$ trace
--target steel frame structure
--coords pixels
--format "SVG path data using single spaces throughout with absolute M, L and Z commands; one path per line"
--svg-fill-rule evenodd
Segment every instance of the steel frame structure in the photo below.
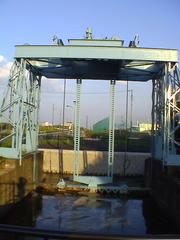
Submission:
M 176 64 L 171 67 L 171 63 L 165 63 L 162 72 L 160 79 L 152 79 L 153 86 L 152 91 L 152 125 L 153 141 L 153 145 L 152 152 L 153 158 L 157 159 L 162 160 L 164 165 L 180 165 L 180 154 L 179 156 L 180 144 L 179 140 L 176 139 L 175 134 L 180 128 L 180 123 L 179 119 L 180 115 L 180 109 L 178 105 L 178 101 L 180 100 L 180 76 L 179 71 Z
M 176 120 L 180 113 L 178 102 L 180 90 L 180 77 L 177 69 L 178 57 L 178 51 L 173 49 L 156 49 L 133 47 L 123 47 L 123 41 L 113 40 L 76 39 L 71 39 L 68 45 L 64 46 L 61 40 L 58 45 L 38 46 L 24 45 L 16 46 L 15 61 L 11 69 L 9 81 L 0 109 L 0 121 L 6 120 L 11 126 L 11 133 L 7 136 L 1 139 L 0 143 L 11 138 L 11 148 L 0 147 L 0 156 L 20 159 L 21 164 L 22 153 L 27 153 L 36 152 L 38 143 L 38 117 L 40 102 L 40 95 L 41 77 L 44 76 L 48 78 L 77 79 L 77 88 L 75 118 L 74 137 L 74 173 L 73 177 L 75 181 L 85 183 L 92 187 L 103 184 L 112 182 L 113 174 L 114 148 L 114 118 L 115 110 L 114 101 L 116 80 L 140 81 L 141 82 L 152 80 L 153 87 L 152 94 L 152 120 L 153 146 L 152 154 L 154 158 L 163 161 L 163 165 L 176 165 L 180 166 L 179 143 L 174 135 L 179 129 L 179 124 Z M 83 79 L 97 79 L 110 81 L 110 103 L 109 126 L 109 150 L 107 176 L 103 177 L 97 176 L 79 176 L 80 148 L 80 105 L 81 85 Z
M 40 101 L 40 96 L 41 76 L 39 76 L 32 71 L 32 69 L 26 69 L 27 60 L 23 59 L 19 61 L 15 60 L 15 61 L 10 71 L 10 76 L 5 94 L 4 95 L 0 110 L 0 117 L 2 121 L 5 120 L 11 127 L 11 133 L 4 138 L 0 139 L 0 143 L 4 142 L 5 140 L 9 139 L 11 147 L 0 147 L 1 152 L 1 156 L 9 158 L 18 158 L 21 165 L 22 153 L 36 152 L 38 143 L 38 117 Z

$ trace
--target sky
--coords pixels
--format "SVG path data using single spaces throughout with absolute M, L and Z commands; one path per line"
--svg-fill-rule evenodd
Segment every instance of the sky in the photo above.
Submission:
M 0 45 L 0 102 L 5 88 L 7 84 L 9 72 L 14 57 L 15 45 L 28 43 L 41 45 L 46 44 L 52 44 L 52 38 L 55 34 L 67 45 L 67 39 L 74 38 L 83 38 L 87 27 L 92 27 L 94 38 L 102 38 L 116 36 L 125 41 L 125 46 L 128 46 L 130 40 L 133 40 L 136 33 L 139 33 L 140 43 L 140 47 L 147 47 L 180 49 L 180 30 L 179 26 L 180 22 L 180 0 L 94 0 L 50 0 L 33 0 L 29 1 L 23 0 L 0 0 L 0 20 L 1 24 Z M 97 121 L 108 116 L 108 101 L 109 81 L 93 81 L 87 80 L 83 81 L 82 88 L 81 121 L 83 125 L 87 124 L 87 118 L 89 127 Z M 43 79 L 42 83 L 41 96 L 40 122 L 48 121 L 52 122 L 52 110 L 54 104 L 54 123 L 62 122 L 63 80 L 53 80 Z M 144 83 L 129 83 L 129 89 L 133 89 L 133 123 L 150 121 L 151 117 L 151 81 Z M 121 122 L 125 120 L 125 105 L 126 83 L 117 83 L 116 92 L 116 111 L 117 121 Z M 65 121 L 73 121 L 73 102 L 75 99 L 75 81 L 69 80 L 67 83 L 66 105 L 71 107 L 66 107 Z

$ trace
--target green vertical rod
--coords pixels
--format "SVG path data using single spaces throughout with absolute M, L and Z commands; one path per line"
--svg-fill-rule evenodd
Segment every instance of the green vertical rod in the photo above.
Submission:
M 74 130 L 74 151 L 75 155 L 74 162 L 74 171 L 73 175 L 74 179 L 79 176 L 79 167 L 80 147 L 80 105 L 81 89 L 81 85 L 82 81 L 81 79 L 77 79 L 76 96 L 75 114 L 75 118 L 74 123 L 75 123 Z
M 113 172 L 114 154 L 114 139 L 115 121 L 115 85 L 116 81 L 115 80 L 111 80 L 110 83 L 110 101 L 109 118 L 109 141 L 108 158 L 108 177 L 112 177 L 110 178 L 113 179 Z

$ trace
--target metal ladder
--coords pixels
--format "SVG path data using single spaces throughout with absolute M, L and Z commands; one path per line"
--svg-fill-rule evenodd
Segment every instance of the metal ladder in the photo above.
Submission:
M 75 114 L 74 125 L 75 123 L 74 130 L 74 150 L 75 154 L 74 165 L 74 171 L 73 175 L 74 179 L 79 176 L 79 165 L 80 151 L 79 153 L 80 147 L 80 106 L 81 88 L 82 81 L 81 79 L 77 79 L 76 96 Z
M 114 138 L 115 120 L 115 84 L 116 84 L 115 80 L 111 80 L 110 83 L 110 100 L 109 117 L 109 141 L 108 158 L 108 177 L 113 177 L 113 172 L 114 154 Z

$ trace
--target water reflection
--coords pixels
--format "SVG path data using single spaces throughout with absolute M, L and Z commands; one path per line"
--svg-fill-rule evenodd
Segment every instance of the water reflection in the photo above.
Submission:
M 154 204 L 150 198 L 140 199 L 132 199 L 89 196 L 65 195 L 54 195 L 56 196 L 39 195 L 35 194 L 24 201 L 9 215 L 3 220 L 3 223 L 31 226 L 42 229 L 58 230 L 74 232 L 99 233 L 106 234 L 155 234 L 174 233 L 169 222 L 165 220 L 165 219 Z

